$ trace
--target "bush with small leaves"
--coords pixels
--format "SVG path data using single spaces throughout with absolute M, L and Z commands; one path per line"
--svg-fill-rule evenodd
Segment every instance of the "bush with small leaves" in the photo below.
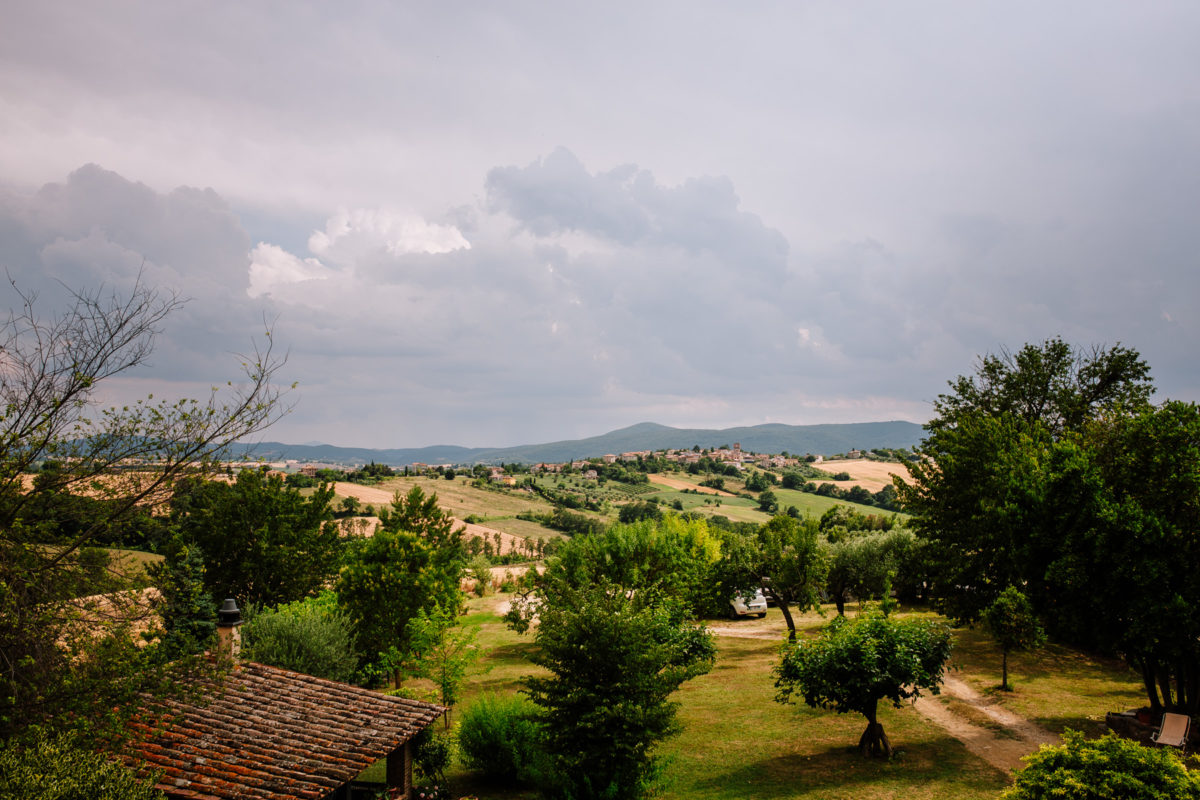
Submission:
M 336 597 L 327 591 L 316 597 L 253 614 L 243 629 L 244 655 L 251 660 L 331 680 L 347 682 L 355 676 L 359 660 L 353 641 L 352 625 L 347 615 L 338 608 Z
M 33 732 L 22 745 L 9 740 L 0 751 L 0 798 L 21 798 L 25 800 L 67 800 L 71 798 L 104 798 L 114 800 L 162 800 L 164 793 L 154 788 L 154 778 L 143 778 L 106 756 L 91 750 L 84 742 L 65 735 L 53 737 L 41 732 Z
M 461 761 L 467 768 L 484 776 L 495 783 L 507 786 L 536 783 L 541 762 L 545 757 L 540 745 L 540 726 L 536 719 L 537 709 L 527 700 L 519 696 L 483 695 L 463 711 L 458 729 Z
M 1063 744 L 1059 746 L 1044 745 L 1039 751 L 1025 758 L 1027 767 L 1017 774 L 1015 785 L 1002 796 L 1004 800 L 1048 800 L 1052 798 L 1069 798 L 1073 800 L 1106 800 L 1111 797 L 1126 800 L 1200 800 L 1200 773 L 1189 772 L 1175 753 L 1165 749 L 1153 749 L 1110 733 L 1100 739 L 1087 740 L 1082 733 L 1068 729 L 1063 735 Z

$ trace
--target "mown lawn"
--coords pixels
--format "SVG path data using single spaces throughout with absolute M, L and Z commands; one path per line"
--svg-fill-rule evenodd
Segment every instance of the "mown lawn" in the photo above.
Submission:
M 1104 733 L 1105 712 L 1140 708 L 1148 703 L 1139 675 L 1121 661 L 1091 655 L 1056 644 L 1028 653 L 1011 653 L 1009 657 L 1009 682 L 1014 691 L 1000 692 L 1002 660 L 1000 650 L 981 627 L 956 629 L 956 647 L 951 661 L 960 668 L 956 675 L 1006 708 L 1059 734 L 1068 727 L 1095 737 Z
M 866 800 L 889 798 L 994 798 L 1007 783 L 1005 775 L 973 756 L 959 743 L 909 708 L 884 710 L 879 717 L 898 753 L 890 762 L 863 759 L 855 745 L 866 724 L 861 715 L 846 715 L 775 703 L 771 670 L 777 647 L 775 642 L 719 637 L 719 660 L 712 672 L 685 685 L 678 694 L 683 732 L 663 749 L 671 758 L 667 798 L 840 798 Z

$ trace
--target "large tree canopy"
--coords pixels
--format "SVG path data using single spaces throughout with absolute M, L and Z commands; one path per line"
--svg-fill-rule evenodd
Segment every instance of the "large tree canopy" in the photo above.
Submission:
M 1079 436 L 1097 420 L 1123 419 L 1146 409 L 1152 388 L 1148 366 L 1137 352 L 1123 347 L 1076 349 L 1057 338 L 1024 346 L 1017 352 L 983 356 L 973 376 L 960 376 L 949 382 L 951 392 L 938 396 L 919 459 L 908 464 L 910 481 L 894 480 L 902 506 L 914 516 L 913 529 L 931 544 L 930 557 L 940 568 L 935 575 L 936 592 L 952 615 L 972 621 L 1009 585 L 1025 586 L 1036 603 L 1058 534 L 1057 525 L 1072 523 L 1048 496 L 1055 485 L 1053 470 L 1061 468 Z M 1068 488 L 1060 480 L 1058 492 Z
M 1053 339 L 1040 347 L 1026 346 L 1016 357 L 983 359 L 979 376 L 952 381 L 953 394 L 941 396 L 920 460 L 910 466 L 910 482 L 897 480 L 898 493 L 937 565 L 934 592 L 950 614 L 975 620 L 1007 587 L 1015 586 L 1027 595 L 1052 634 L 1078 644 L 1123 655 L 1142 672 L 1152 708 L 1200 712 L 1200 523 L 1200 412 L 1194 404 L 1171 402 L 1150 406 L 1148 368 L 1135 352 L 1119 347 L 1080 354 Z
M 180 486 L 172 500 L 172 518 L 184 540 L 195 543 L 204 554 L 206 586 L 215 598 L 233 597 L 241 604 L 278 605 L 316 594 L 336 571 L 341 545 L 338 528 L 332 521 L 333 487 L 324 483 L 306 497 L 296 488 L 285 486 L 282 476 L 255 469 L 242 469 L 232 484 L 222 481 L 195 481 Z
M 932 433 L 954 428 L 964 417 L 975 415 L 994 417 L 1010 415 L 1027 424 L 1039 423 L 1054 436 L 1077 429 L 1086 421 L 1122 410 L 1136 410 L 1146 405 L 1153 390 L 1149 367 L 1137 351 L 1117 345 L 1110 348 L 1094 347 L 1087 350 L 1075 348 L 1057 337 L 1037 345 L 1027 344 L 1014 354 L 1007 350 L 982 357 L 973 376 L 960 376 L 949 382 L 952 391 L 940 395 L 934 404 L 936 416 L 927 426 Z

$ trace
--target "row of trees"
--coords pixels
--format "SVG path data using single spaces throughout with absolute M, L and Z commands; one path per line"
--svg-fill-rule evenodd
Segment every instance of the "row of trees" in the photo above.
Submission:
M 1010 586 L 1026 594 L 1054 637 L 1091 649 L 1121 654 L 1142 674 L 1150 708 L 1200 714 L 1200 570 L 1200 408 L 1175 401 L 1152 406 L 1150 368 L 1135 351 L 1119 346 L 1082 351 L 1054 339 L 982 359 L 973 376 L 959 376 L 938 399 L 921 460 L 910 465 L 911 480 L 896 482 L 898 492 L 931 556 L 933 591 L 948 612 L 960 620 L 975 620 Z

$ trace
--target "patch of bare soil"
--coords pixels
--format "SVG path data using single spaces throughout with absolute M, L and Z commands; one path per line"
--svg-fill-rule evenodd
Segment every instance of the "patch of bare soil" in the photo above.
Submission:
M 653 483 L 677 490 L 692 490 L 702 494 L 708 494 L 725 497 L 736 497 L 736 495 L 722 490 L 718 490 L 710 487 L 699 486 L 693 483 L 659 473 L 655 473 L 648 476 L 649 480 Z

